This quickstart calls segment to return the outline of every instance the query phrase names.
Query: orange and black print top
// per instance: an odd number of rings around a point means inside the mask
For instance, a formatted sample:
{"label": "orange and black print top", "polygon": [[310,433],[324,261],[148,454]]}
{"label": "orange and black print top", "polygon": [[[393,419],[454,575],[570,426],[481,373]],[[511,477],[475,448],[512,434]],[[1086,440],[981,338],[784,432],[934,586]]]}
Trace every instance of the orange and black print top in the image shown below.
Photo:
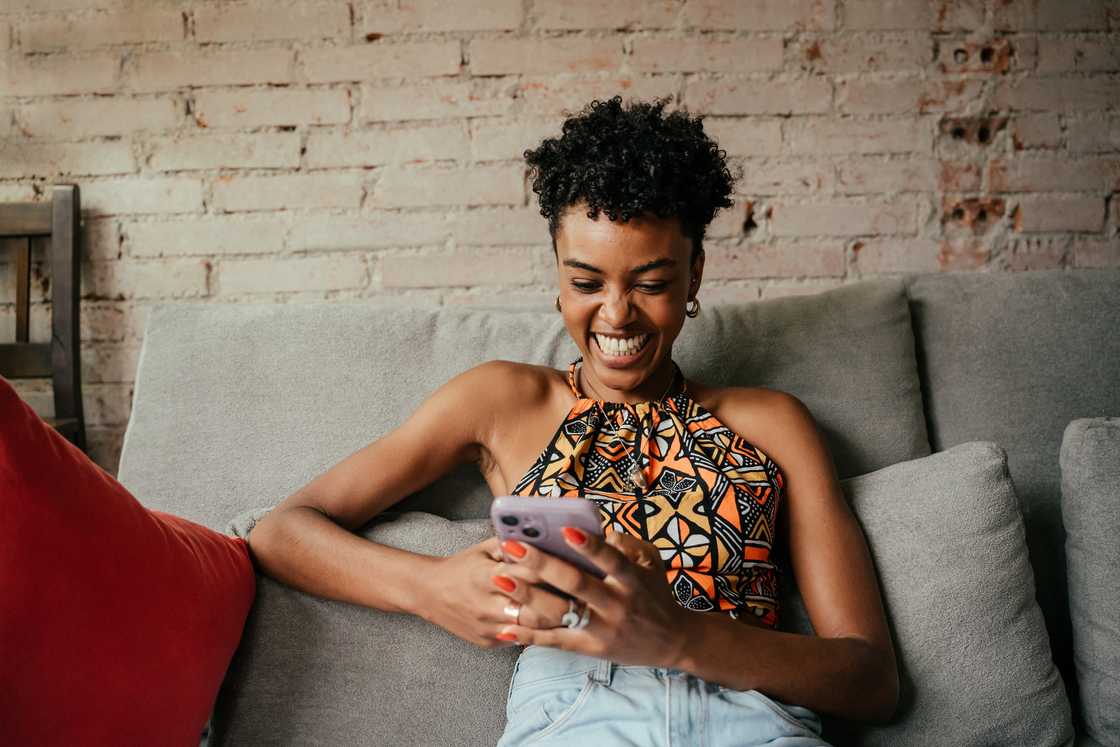
{"label": "orange and black print top", "polygon": [[691,611],[724,611],[734,618],[749,614],[768,627],[777,626],[778,570],[770,558],[784,478],[777,465],[763,452],[732,431],[688,395],[684,379],[674,362],[674,380],[661,400],[629,404],[591,399],[583,395],[576,383],[577,358],[568,368],[568,383],[577,400],[549,444],[513,490],[513,494],[591,499],[598,504],[605,532],[624,531],[656,545],[666,566],[668,581],[678,603]]}

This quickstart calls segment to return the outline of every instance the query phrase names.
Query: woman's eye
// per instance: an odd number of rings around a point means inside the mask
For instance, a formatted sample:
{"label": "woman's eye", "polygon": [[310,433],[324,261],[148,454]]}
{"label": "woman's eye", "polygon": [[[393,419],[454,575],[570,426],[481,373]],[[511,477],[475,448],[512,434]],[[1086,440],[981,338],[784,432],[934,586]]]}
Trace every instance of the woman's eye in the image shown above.
{"label": "woman's eye", "polygon": [[573,282],[572,286],[579,290],[583,292],[592,292],[598,288],[598,285],[594,283],[587,283]]}
{"label": "woman's eye", "polygon": [[640,288],[644,291],[653,293],[660,292],[664,290],[667,284],[665,283],[651,283],[647,284],[642,284],[638,286]]}

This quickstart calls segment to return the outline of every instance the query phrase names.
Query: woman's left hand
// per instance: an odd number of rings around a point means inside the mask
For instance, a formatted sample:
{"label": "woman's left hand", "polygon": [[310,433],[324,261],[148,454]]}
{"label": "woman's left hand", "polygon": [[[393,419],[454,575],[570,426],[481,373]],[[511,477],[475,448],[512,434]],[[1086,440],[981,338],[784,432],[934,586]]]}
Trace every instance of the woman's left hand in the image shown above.
{"label": "woman's left hand", "polygon": [[[521,558],[507,549],[506,554],[510,560],[503,563],[503,574],[517,579],[516,588],[510,591],[494,580],[495,589],[522,605],[518,625],[510,624],[500,631],[523,645],[544,645],[611,660],[617,663],[650,666],[669,666],[675,662],[686,638],[687,611],[675,602],[666,577],[666,570],[655,545],[621,532],[609,532],[604,539],[576,529],[564,528],[566,542],[607,574],[602,580],[562,559],[541,551],[525,543],[515,543],[526,551]],[[566,602],[536,585],[544,582],[590,606],[590,622],[584,629],[572,629],[560,624],[559,618],[569,608]]]}

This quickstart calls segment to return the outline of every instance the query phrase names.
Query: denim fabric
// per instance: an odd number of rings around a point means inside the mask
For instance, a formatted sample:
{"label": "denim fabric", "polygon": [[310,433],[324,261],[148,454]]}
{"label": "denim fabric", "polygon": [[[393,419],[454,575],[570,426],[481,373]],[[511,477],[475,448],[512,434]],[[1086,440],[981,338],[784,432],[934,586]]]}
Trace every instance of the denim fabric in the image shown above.
{"label": "denim fabric", "polygon": [[755,690],[741,691],[726,688],[673,668],[624,665],[544,646],[529,646],[521,653],[511,678],[507,698],[507,724],[497,747],[520,747],[530,745],[551,745],[661,747],[707,747],[767,745],[778,747],[822,747],[820,718],[809,709],[778,702]]}

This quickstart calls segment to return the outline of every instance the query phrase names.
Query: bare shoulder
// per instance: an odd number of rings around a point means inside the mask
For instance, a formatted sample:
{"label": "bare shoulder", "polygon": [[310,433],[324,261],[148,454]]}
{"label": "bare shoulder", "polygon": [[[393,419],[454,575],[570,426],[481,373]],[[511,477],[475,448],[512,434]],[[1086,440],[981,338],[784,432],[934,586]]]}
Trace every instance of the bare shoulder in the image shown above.
{"label": "bare shoulder", "polygon": [[462,375],[468,380],[464,382],[464,393],[497,408],[515,411],[545,402],[551,398],[561,380],[560,372],[548,367],[507,360],[495,359],[477,365]]}
{"label": "bare shoulder", "polygon": [[766,387],[711,387],[690,384],[695,399],[709,410],[723,424],[755,446],[760,448],[781,463],[805,448],[807,443],[819,441],[819,431],[808,407],[797,396],[784,391]]}

